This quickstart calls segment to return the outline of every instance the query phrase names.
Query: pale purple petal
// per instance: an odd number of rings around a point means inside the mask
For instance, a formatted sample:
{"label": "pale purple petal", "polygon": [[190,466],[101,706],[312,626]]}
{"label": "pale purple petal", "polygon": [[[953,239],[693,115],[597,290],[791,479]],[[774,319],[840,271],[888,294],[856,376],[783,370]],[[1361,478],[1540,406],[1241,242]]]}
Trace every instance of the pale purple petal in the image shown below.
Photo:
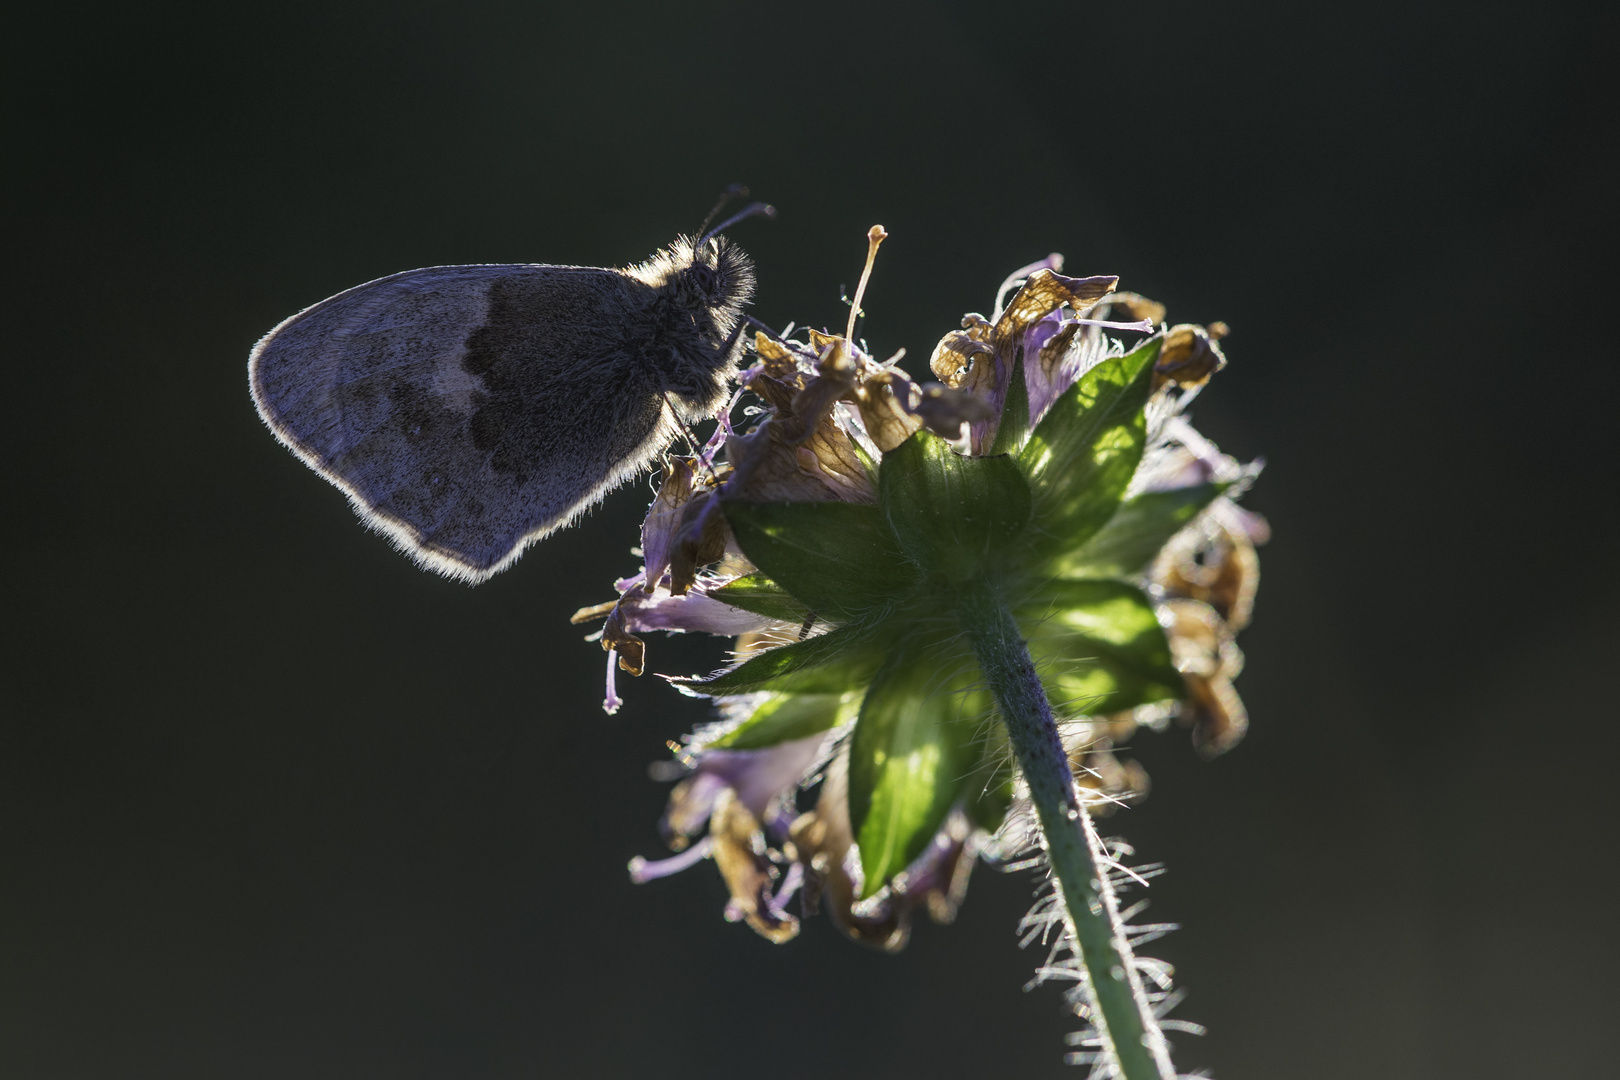
{"label": "pale purple petal", "polygon": [[714,749],[700,751],[694,764],[697,772],[717,777],[736,792],[739,801],[757,818],[762,818],[768,805],[774,797],[797,787],[806,772],[818,761],[825,735],[819,734],[757,750],[736,750]]}
{"label": "pale purple petal", "polygon": [[1060,363],[1050,379],[1040,362],[1040,351],[1061,332],[1064,325],[1063,313],[1061,309],[1050,313],[1031,326],[1025,333],[1023,357],[1030,426],[1034,426],[1067,387],[1066,383],[1062,385],[1064,370],[1068,365]]}
{"label": "pale purple petal", "polygon": [[637,855],[629,861],[628,870],[633,883],[640,884],[677,873],[709,857],[712,850],[712,839],[705,837],[685,851],[670,857],[651,861]]}
{"label": "pale purple petal", "polygon": [[1217,509],[1223,521],[1235,531],[1246,535],[1253,544],[1262,545],[1270,541],[1271,531],[1269,523],[1265,517],[1228,500],[1223,500],[1217,504]]}
{"label": "pale purple petal", "polygon": [[1082,317],[1074,320],[1081,324],[1123,331],[1150,333],[1154,330],[1154,323],[1148,319],[1125,321],[1103,320]]}
{"label": "pale purple petal", "polygon": [[1130,495],[1175,491],[1203,484],[1214,478],[1214,471],[1210,464],[1179,445],[1153,451],[1146,459],[1139,473],[1140,484],[1134,485]]}
{"label": "pale purple petal", "polygon": [[776,893],[769,898],[768,905],[771,913],[779,919],[786,915],[786,905],[803,884],[804,878],[804,868],[801,862],[795,861],[790,864]]}
{"label": "pale purple petal", "polygon": [[1024,342],[1024,368],[1031,426],[1037,424],[1054,402],[1087,370],[1107,355],[1110,346],[1108,340],[1096,332],[1074,334],[1066,352],[1048,374],[1040,362],[1040,351],[1067,327],[1071,325],[1128,331],[1152,332],[1153,326],[1150,320],[1123,322],[1077,317],[1061,308],[1049,313],[1026,330]]}
{"label": "pale purple petal", "polygon": [[[1025,368],[1031,426],[1037,424],[1054,403],[1082,374],[1113,353],[1114,343],[1099,333],[1082,331],[1072,336],[1065,351],[1049,375],[1041,367],[1038,350],[1030,351],[1026,345]],[[1069,318],[1058,323],[1059,332],[1063,326],[1082,321]],[[1031,329],[1040,330],[1053,316],[1049,316]]]}
{"label": "pale purple petal", "polygon": [[621,602],[625,628],[632,633],[650,631],[701,632],[722,636],[733,636],[762,630],[774,625],[773,620],[724,603],[695,589],[681,596],[672,596],[663,584],[650,595],[641,591],[627,592]]}
{"label": "pale purple petal", "polygon": [[1010,366],[1004,363],[999,354],[984,354],[977,361],[994,364],[992,383],[988,387],[980,387],[980,396],[991,409],[991,419],[968,422],[968,451],[970,456],[981,456],[989,453],[998,429],[1010,381]]}
{"label": "pale purple petal", "polygon": [[665,462],[665,473],[654,501],[649,507],[641,529],[641,543],[644,563],[643,570],[644,580],[650,584],[658,581],[670,566],[677,549],[684,509],[692,497],[698,481],[698,472],[686,458],[672,457]]}
{"label": "pale purple petal", "polygon": [[616,693],[616,677],[618,665],[618,655],[616,649],[609,649],[607,656],[606,683],[606,692],[603,704],[604,711],[609,715],[615,714],[624,702]]}
{"label": "pale purple petal", "polygon": [[743,389],[739,388],[726,405],[716,413],[717,427],[705,444],[700,455],[700,461],[711,470],[716,456],[724,446],[727,438],[735,432],[730,420],[730,415],[743,397]]}

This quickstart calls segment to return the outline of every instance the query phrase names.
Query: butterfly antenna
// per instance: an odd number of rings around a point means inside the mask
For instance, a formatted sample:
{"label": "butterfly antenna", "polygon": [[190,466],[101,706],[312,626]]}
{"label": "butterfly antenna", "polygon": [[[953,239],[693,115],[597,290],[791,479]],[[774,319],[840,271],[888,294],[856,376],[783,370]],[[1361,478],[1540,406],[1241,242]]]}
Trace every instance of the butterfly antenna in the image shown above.
{"label": "butterfly antenna", "polygon": [[719,214],[724,207],[735,198],[745,197],[750,193],[745,185],[735,183],[728,186],[721,194],[718,201],[705,218],[697,231],[698,235],[703,236],[707,231],[709,226]]}
{"label": "butterfly antenna", "polygon": [[[794,344],[790,342],[780,333],[764,322],[750,315],[743,316],[746,323],[765,333],[771,339],[785,347],[793,348]],[[788,332],[792,332],[793,324],[789,323]]]}
{"label": "butterfly antenna", "polygon": [[708,241],[719,234],[732,225],[751,217],[762,216],[774,219],[777,215],[776,207],[762,202],[755,202],[750,204],[741,211],[726,220],[703,234],[700,239],[700,243]]}

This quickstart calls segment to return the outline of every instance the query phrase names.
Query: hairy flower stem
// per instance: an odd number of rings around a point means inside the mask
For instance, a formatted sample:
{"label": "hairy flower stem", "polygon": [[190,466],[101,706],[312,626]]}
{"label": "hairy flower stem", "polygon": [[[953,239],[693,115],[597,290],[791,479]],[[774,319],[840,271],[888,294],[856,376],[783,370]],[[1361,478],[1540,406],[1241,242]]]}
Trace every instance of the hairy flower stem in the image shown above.
{"label": "hairy flower stem", "polygon": [[1150,1008],[1123,929],[1115,893],[1108,880],[1107,857],[1087,811],[1079,801],[1073,776],[1045,693],[1014,618],[990,583],[982,580],[963,587],[958,596],[958,610],[1003,717],[1033,803],[1071,940],[1088,976],[1085,984],[1091,1019],[1116,1067],[1113,1075],[1132,1080],[1171,1080],[1175,1076],[1167,1044]]}

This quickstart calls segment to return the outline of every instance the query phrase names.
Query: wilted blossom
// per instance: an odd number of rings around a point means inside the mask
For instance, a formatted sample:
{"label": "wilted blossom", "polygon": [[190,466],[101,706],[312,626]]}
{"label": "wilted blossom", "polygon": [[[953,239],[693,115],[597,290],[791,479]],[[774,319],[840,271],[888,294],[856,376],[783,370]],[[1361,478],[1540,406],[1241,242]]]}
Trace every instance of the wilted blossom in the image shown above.
{"label": "wilted blossom", "polygon": [[989,574],[1008,597],[1054,710],[1077,777],[1097,811],[1146,793],[1146,774],[1116,753],[1138,726],[1187,725],[1200,753],[1218,755],[1242,738],[1248,719],[1232,683],[1243,663],[1234,638],[1251,616],[1265,522],[1235,503],[1259,473],[1214,448],[1192,427],[1185,408],[1223,365],[1224,326],[1164,325],[1164,306],[1117,290],[1113,276],[1065,277],[1055,255],[1017,271],[1003,286],[991,317],[969,314],[937,344],[922,382],[841,333],[757,334],[740,389],[756,404],[721,416],[714,439],[694,456],[671,458],[642,530],[643,569],[616,583],[617,600],[577,613],[576,622],[603,620],[600,640],[609,653],[608,711],[619,707],[614,668],[641,673],[647,631],[701,632],[735,638],[733,664],[711,676],[669,679],[683,692],[712,699],[719,718],[687,736],[665,771],[676,782],[660,829],[673,855],[631,863],[637,882],[712,860],[731,891],[725,915],[780,943],[794,937],[801,917],[823,909],[850,938],[893,951],[903,946],[919,909],[943,923],[954,917],[976,860],[1012,864],[1032,845],[1032,819],[993,701],[953,619],[950,597],[958,582]]}

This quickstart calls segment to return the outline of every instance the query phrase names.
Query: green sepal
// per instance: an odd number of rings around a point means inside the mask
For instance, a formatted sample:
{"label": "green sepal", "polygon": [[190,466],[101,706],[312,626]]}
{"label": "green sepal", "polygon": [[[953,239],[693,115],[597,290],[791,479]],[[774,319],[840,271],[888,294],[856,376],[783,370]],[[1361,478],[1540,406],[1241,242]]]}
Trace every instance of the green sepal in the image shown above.
{"label": "green sepal", "polygon": [[710,597],[731,606],[783,622],[802,624],[811,614],[810,609],[763,573],[753,573],[737,578],[723,586],[708,593]]}
{"label": "green sepal", "polygon": [[1072,715],[1106,715],[1156,701],[1178,698],[1184,694],[1184,684],[1172,661],[1168,640],[1148,597],[1139,588],[1122,581],[1051,581],[1015,613],[1056,712]]}
{"label": "green sepal", "polygon": [[730,499],[722,505],[739,546],[751,562],[776,583],[821,616],[839,622],[861,619],[907,590],[915,577],[905,562],[883,512],[876,505],[840,502],[784,503],[751,503]]}
{"label": "green sepal", "polygon": [[1020,339],[1013,363],[996,434],[989,452],[993,455],[1017,453],[1030,433],[1028,388],[1025,367],[1024,345]]}
{"label": "green sepal", "polygon": [[849,812],[863,867],[863,898],[872,895],[924,851],[974,777],[970,775],[976,760],[975,735],[991,707],[987,692],[971,688],[983,683],[976,665],[966,656],[941,657],[937,649],[907,648],[892,654],[865,695],[849,749]]}
{"label": "green sepal", "polygon": [[1084,579],[1135,575],[1144,570],[1169,540],[1230,486],[1226,483],[1206,483],[1176,490],[1147,493],[1125,500],[1104,527],[1079,548],[1057,559],[1052,568],[1061,577]]}
{"label": "green sepal", "polygon": [[735,667],[710,676],[670,679],[675,685],[710,695],[734,694],[768,690],[795,693],[840,694],[860,687],[869,681],[882,664],[888,628],[884,621],[844,625],[807,639],[755,653]]}
{"label": "green sepal", "polygon": [[885,455],[879,477],[880,503],[905,555],[925,571],[937,573],[951,581],[964,581],[982,572],[1006,546],[1019,537],[1031,520],[1031,492],[1018,465],[1011,456],[965,457],[954,452],[947,441],[921,429]]}
{"label": "green sepal", "polygon": [[1113,516],[1142,457],[1146,439],[1144,408],[1151,391],[1152,369],[1163,341],[1160,335],[1143,342],[1125,355],[1101,362],[1085,373],[1057,399],[1018,454],[1034,495],[1033,552],[1038,558],[1049,558],[1086,542]]}
{"label": "green sepal", "polygon": [[773,696],[757,706],[751,715],[734,729],[706,744],[708,748],[744,750],[762,749],[821,733],[854,719],[858,713],[861,697],[860,692],[852,691],[841,694],[784,694]]}

